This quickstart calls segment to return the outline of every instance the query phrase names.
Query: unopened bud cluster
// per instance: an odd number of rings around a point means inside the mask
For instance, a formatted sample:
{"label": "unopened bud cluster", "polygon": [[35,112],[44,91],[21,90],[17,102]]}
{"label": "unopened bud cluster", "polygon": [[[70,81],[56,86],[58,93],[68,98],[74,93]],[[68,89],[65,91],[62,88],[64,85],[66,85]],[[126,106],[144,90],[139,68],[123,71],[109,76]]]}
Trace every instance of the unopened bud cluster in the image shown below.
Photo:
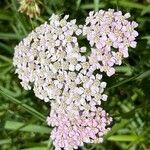
{"label": "unopened bud cluster", "polygon": [[39,15],[40,15],[40,9],[39,4],[42,2],[39,0],[19,0],[20,6],[18,10],[22,13],[24,13],[30,17],[31,18],[35,17]]}

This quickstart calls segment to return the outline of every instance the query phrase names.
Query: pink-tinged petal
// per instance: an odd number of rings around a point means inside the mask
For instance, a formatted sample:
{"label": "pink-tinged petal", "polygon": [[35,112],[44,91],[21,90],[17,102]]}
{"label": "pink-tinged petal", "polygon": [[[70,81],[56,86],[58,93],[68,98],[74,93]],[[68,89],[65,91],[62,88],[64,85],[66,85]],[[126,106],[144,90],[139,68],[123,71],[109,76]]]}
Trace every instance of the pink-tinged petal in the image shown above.
{"label": "pink-tinged petal", "polygon": [[102,100],[105,101],[107,101],[108,96],[105,94],[102,95]]}
{"label": "pink-tinged petal", "polygon": [[101,36],[103,37],[99,38],[104,42],[108,39],[105,33],[104,35]]}
{"label": "pink-tinged petal", "polygon": [[103,47],[101,42],[97,42],[99,43],[96,43],[96,47],[99,49],[101,49]]}
{"label": "pink-tinged petal", "polygon": [[113,46],[114,48],[118,48],[119,44],[116,40],[114,43],[113,41]]}
{"label": "pink-tinged petal", "polygon": [[96,139],[96,135],[95,134],[91,132],[90,135],[90,136],[92,139]]}
{"label": "pink-tinged petal", "polygon": [[97,127],[98,124],[97,121],[93,120],[93,125],[92,123],[93,127]]}
{"label": "pink-tinged petal", "polygon": [[99,130],[103,132],[105,129],[105,127],[101,126],[97,127],[99,128]]}
{"label": "pink-tinged petal", "polygon": [[126,37],[130,37],[131,35],[131,33],[129,32],[124,32],[124,34]]}
{"label": "pink-tinged petal", "polygon": [[90,143],[90,141],[89,137],[87,137],[85,136],[83,140],[85,143]]}
{"label": "pink-tinged petal", "polygon": [[88,126],[92,126],[92,120],[89,120],[87,124]]}
{"label": "pink-tinged petal", "polygon": [[72,137],[74,137],[75,133],[73,130],[69,132],[69,136]]}
{"label": "pink-tinged petal", "polygon": [[116,41],[117,38],[116,37],[114,33],[110,32],[108,35],[110,39],[112,42]]}
{"label": "pink-tinged petal", "polygon": [[95,119],[98,123],[99,122],[101,118],[99,117],[101,116],[96,116]]}
{"label": "pink-tinged petal", "polygon": [[138,23],[137,23],[134,21],[133,20],[131,24],[132,26],[133,27],[135,28],[138,27]]}
{"label": "pink-tinged petal", "polygon": [[67,133],[64,133],[63,136],[64,139],[67,139],[68,135]]}
{"label": "pink-tinged petal", "polygon": [[128,51],[125,50],[121,52],[123,52],[123,57],[126,58],[130,55],[129,54]]}
{"label": "pink-tinged petal", "polygon": [[99,132],[98,134],[100,137],[104,135],[104,133],[103,132]]}
{"label": "pink-tinged petal", "polygon": [[131,47],[134,48],[136,47],[137,43],[138,42],[132,41],[130,44]]}
{"label": "pink-tinged petal", "polygon": [[105,48],[105,52],[107,53],[111,51],[111,46],[110,45],[106,45]]}
{"label": "pink-tinged petal", "polygon": [[125,32],[127,31],[127,27],[126,26],[122,26],[122,31]]}
{"label": "pink-tinged petal", "polygon": [[102,117],[106,116],[106,111],[104,110],[101,111],[101,116],[104,116]]}
{"label": "pink-tinged petal", "polygon": [[73,146],[74,149],[78,149],[78,146],[76,145]]}
{"label": "pink-tinged petal", "polygon": [[121,23],[126,26],[127,26],[129,22],[126,20],[125,20]]}
{"label": "pink-tinged petal", "polygon": [[131,17],[130,13],[127,13],[124,15],[126,19]]}
{"label": "pink-tinged petal", "polygon": [[101,118],[102,122],[106,123],[104,122],[106,122],[106,118],[104,117]]}
{"label": "pink-tinged petal", "polygon": [[124,48],[124,44],[123,43],[119,43],[119,51]]}
{"label": "pink-tinged petal", "polygon": [[107,74],[109,77],[113,75],[114,73],[115,75],[115,69],[114,68],[110,68],[107,70]]}
{"label": "pink-tinged petal", "polygon": [[116,11],[118,12],[114,12],[115,18],[118,16],[121,16],[122,14],[122,12],[120,11]]}
{"label": "pink-tinged petal", "polygon": [[94,106],[92,106],[91,109],[91,111],[96,111],[98,109]]}
{"label": "pink-tinged petal", "polygon": [[129,41],[134,41],[135,40],[135,36],[134,35],[130,35],[132,36],[128,37]]}
{"label": "pink-tinged petal", "polygon": [[94,11],[90,11],[89,14],[90,17],[94,15]]}
{"label": "pink-tinged petal", "polygon": [[110,60],[106,62],[108,63],[107,64],[111,67],[114,65],[114,62]]}
{"label": "pink-tinged petal", "polygon": [[92,40],[90,40],[90,44],[93,48],[94,44],[94,41]]}
{"label": "pink-tinged petal", "polygon": [[116,27],[119,31],[120,30],[122,29],[122,24],[120,23],[118,23]]}
{"label": "pink-tinged petal", "polygon": [[64,143],[61,141],[58,142],[59,147],[63,148],[64,147]]}
{"label": "pink-tinged petal", "polygon": [[92,19],[91,24],[91,25],[95,25],[96,23],[96,19]]}
{"label": "pink-tinged petal", "polygon": [[55,150],[63,150],[59,147],[55,147]]}
{"label": "pink-tinged petal", "polygon": [[131,34],[135,37],[137,37],[139,35],[137,31],[134,30]]}

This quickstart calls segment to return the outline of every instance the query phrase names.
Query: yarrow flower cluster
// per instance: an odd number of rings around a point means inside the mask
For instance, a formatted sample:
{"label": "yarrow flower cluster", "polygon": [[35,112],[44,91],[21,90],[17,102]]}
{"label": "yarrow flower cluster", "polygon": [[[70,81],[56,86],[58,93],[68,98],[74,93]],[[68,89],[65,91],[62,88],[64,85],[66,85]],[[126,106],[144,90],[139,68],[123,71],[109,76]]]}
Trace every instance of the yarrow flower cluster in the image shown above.
{"label": "yarrow flower cluster", "polygon": [[[15,47],[15,51],[13,63],[16,68],[16,72],[21,80],[21,84],[26,90],[30,90],[32,87],[36,96],[40,99],[50,103],[51,109],[50,114],[47,118],[48,125],[54,127],[50,137],[53,139],[56,150],[66,149],[67,150],[72,150],[84,145],[84,143],[101,143],[103,140],[103,136],[110,130],[109,126],[112,121],[112,119],[101,106],[101,101],[106,101],[108,96],[104,93],[107,83],[103,81],[101,72],[105,72],[109,76],[115,73],[115,69],[112,67],[116,64],[121,65],[123,57],[128,57],[128,46],[134,47],[136,46],[135,37],[139,34],[133,29],[138,25],[134,22],[128,22],[129,13],[123,16],[121,12],[115,12],[112,10],[105,11],[101,10],[98,13],[90,12],[85,25],[77,25],[75,20],[68,21],[69,16],[67,15],[62,19],[57,15],[52,15],[48,22],[46,22],[33,31]],[[88,51],[86,47],[79,46],[78,39],[78,35],[87,37],[91,46],[90,54],[88,56],[84,54]]]}
{"label": "yarrow flower cluster", "polygon": [[48,124],[54,127],[54,128],[51,134],[51,137],[54,142],[55,147],[57,150],[61,150],[61,148],[63,148],[67,150],[77,149],[79,146],[83,146],[85,142],[86,143],[101,143],[103,140],[102,136],[103,137],[110,129],[105,126],[109,125],[112,120],[105,111],[101,107],[95,108],[91,108],[95,106],[91,106],[93,105],[86,103],[83,109],[79,109],[77,105],[73,103],[70,105],[65,104],[65,102],[60,100],[59,102],[52,102],[51,106],[56,109],[51,110],[50,117],[47,118],[47,120]]}
{"label": "yarrow flower cluster", "polygon": [[124,15],[123,16],[121,11],[116,12],[115,13],[113,9],[109,9],[108,11],[101,10],[98,12],[94,13],[94,11],[91,11],[86,19],[86,23],[83,28],[83,35],[86,35],[89,42],[92,48],[91,49],[91,53],[89,57],[89,63],[97,67],[102,72],[106,72],[109,77],[115,73],[114,65],[121,65],[122,63],[123,58],[129,57],[128,56],[128,48],[130,47],[135,48],[136,46],[135,38],[138,36],[138,32],[134,30],[138,25],[137,23],[133,21],[131,22],[127,20],[130,16],[129,12]]}

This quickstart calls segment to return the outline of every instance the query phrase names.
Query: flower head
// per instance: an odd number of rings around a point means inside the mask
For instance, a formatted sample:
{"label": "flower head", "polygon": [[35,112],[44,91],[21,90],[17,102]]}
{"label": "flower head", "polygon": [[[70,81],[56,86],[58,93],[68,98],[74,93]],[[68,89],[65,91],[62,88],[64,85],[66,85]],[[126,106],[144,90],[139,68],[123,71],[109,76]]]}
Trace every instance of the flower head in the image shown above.
{"label": "flower head", "polygon": [[138,32],[134,30],[138,25],[137,23],[133,21],[134,22],[127,21],[130,16],[129,12],[128,14],[123,15],[121,11],[116,12],[112,9],[107,10],[109,11],[100,10],[100,11],[95,13],[92,11],[90,12],[88,17],[86,19],[86,23],[83,28],[83,35],[87,37],[87,39],[92,47],[90,56],[89,57],[90,64],[96,66],[102,72],[106,72],[109,77],[115,73],[114,65],[121,65],[122,63],[123,58],[129,57],[128,56],[128,48],[130,47],[135,48],[136,46],[135,38],[138,36]]}
{"label": "flower head", "polygon": [[[76,20],[67,21],[69,16],[65,16],[64,18],[60,20],[59,16],[53,14],[49,21],[45,23],[38,27],[33,31],[15,47],[15,52],[13,62],[14,66],[16,66],[16,73],[18,73],[19,77],[22,80],[21,85],[26,89],[31,89],[31,83],[33,83],[33,89],[36,96],[43,100],[47,102],[51,99],[55,99],[61,94],[61,90],[63,87],[64,83],[69,82],[70,79],[67,72],[69,71],[71,72],[75,70],[77,64],[82,58],[81,54],[76,51],[76,49],[80,49],[75,34],[78,28],[79,27],[75,24]],[[81,60],[84,61],[86,60]]]}
{"label": "flower head", "polygon": [[[60,103],[58,102],[52,102],[52,109],[50,115],[47,119],[48,125],[53,126],[54,126],[54,129],[52,130],[51,137],[53,139],[54,143],[56,149],[59,150],[63,148],[66,150],[72,150],[84,145],[84,143],[101,143],[103,140],[103,136],[111,129],[107,127],[111,122],[113,118],[107,116],[109,115],[100,107],[97,107],[96,110],[80,110],[80,108],[74,104],[68,105],[64,105],[64,101],[60,101]],[[91,107],[89,104],[89,108]],[[57,108],[57,109],[54,108],[58,107]]]}

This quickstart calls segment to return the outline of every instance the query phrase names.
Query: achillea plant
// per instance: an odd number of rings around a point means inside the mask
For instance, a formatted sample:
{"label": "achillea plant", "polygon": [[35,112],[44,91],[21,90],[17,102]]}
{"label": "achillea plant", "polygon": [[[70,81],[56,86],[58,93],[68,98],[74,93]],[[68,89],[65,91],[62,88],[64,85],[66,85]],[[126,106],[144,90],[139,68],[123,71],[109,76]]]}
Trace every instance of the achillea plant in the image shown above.
{"label": "achillea plant", "polygon": [[[101,106],[101,101],[106,101],[108,96],[104,93],[107,83],[103,81],[102,72],[106,72],[107,76],[112,76],[115,72],[114,65],[121,65],[122,59],[128,57],[128,47],[130,46],[134,48],[136,45],[135,38],[138,34],[134,29],[137,25],[137,23],[128,21],[130,14],[128,13],[124,15],[120,12],[114,12],[114,10],[109,9],[108,11],[90,12],[89,15],[86,19],[85,25],[77,25],[75,20],[68,21],[69,16],[67,15],[62,19],[57,15],[52,15],[48,22],[46,22],[33,31],[15,47],[14,61],[13,62],[16,68],[16,72],[21,80],[21,84],[26,90],[30,90],[33,85],[34,94],[40,99],[51,103],[51,109],[50,114],[47,118],[48,125],[54,127],[50,137],[53,139],[56,150],[60,150],[62,149],[69,150],[76,149],[80,146],[82,146],[86,143],[101,143],[103,140],[103,136],[110,130],[109,126],[112,121],[112,119]],[[90,55],[85,55],[86,47],[80,47],[78,41],[78,35],[86,36],[91,46]]]}

